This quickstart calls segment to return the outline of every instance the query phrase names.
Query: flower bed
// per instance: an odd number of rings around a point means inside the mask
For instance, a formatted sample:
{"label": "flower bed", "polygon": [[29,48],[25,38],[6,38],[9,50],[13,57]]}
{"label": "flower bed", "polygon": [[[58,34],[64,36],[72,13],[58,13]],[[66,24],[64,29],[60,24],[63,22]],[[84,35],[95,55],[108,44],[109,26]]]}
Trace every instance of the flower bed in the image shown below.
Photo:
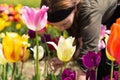
{"label": "flower bed", "polygon": [[[32,8],[25,6],[20,5],[16,6],[3,4],[0,4],[0,65],[0,79],[5,80],[77,80],[79,79],[79,75],[81,72],[79,69],[79,67],[76,62],[72,60],[76,47],[76,45],[72,45],[75,39],[74,37],[68,35],[67,31],[60,32],[60,31],[55,28],[52,27],[47,21],[47,13],[48,7],[44,6],[43,5],[41,9],[33,8]],[[112,80],[114,77],[114,80],[118,80],[118,72],[114,71],[113,70],[113,62],[115,61],[119,64],[120,60],[119,55],[119,38],[120,19],[117,19],[116,23],[113,24],[111,29],[111,33],[110,34],[110,30],[106,30],[106,26],[102,25],[101,26],[101,35],[98,46],[99,51],[98,53],[92,52],[88,52],[82,57],[82,61],[85,67],[87,68],[86,73],[86,79],[95,80],[96,80],[97,74],[96,74],[101,58],[101,52],[100,54],[101,49],[105,48],[107,57],[112,61],[111,70],[111,74],[103,78],[103,80],[108,80],[108,79]],[[52,63],[57,63],[55,64]]]}

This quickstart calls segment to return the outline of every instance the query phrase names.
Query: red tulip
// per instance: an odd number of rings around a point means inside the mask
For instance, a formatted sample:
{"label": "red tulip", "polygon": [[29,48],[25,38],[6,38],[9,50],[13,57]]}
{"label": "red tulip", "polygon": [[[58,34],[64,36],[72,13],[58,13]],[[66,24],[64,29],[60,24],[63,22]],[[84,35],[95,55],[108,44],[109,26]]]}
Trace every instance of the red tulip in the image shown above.
{"label": "red tulip", "polygon": [[107,44],[107,49],[109,54],[114,58],[115,58],[115,59],[119,64],[120,62],[120,24],[118,23],[118,19],[115,24],[114,22],[113,25],[111,27],[111,31]]}

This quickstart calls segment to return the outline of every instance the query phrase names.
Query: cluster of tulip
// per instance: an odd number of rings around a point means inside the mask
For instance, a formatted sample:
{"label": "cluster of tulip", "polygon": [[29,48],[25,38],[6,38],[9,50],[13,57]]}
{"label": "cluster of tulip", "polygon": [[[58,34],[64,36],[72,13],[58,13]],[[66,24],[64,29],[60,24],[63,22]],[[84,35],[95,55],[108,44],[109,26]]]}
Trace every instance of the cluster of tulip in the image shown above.
{"label": "cluster of tulip", "polygon": [[[8,80],[9,78],[9,77],[13,80],[14,80],[18,79],[16,72],[16,67],[18,68],[20,68],[16,66],[16,63],[21,62],[19,61],[24,62],[28,60],[31,51],[33,54],[33,55],[35,62],[35,70],[33,73],[35,72],[35,76],[34,74],[33,77],[35,80],[40,80],[41,78],[39,66],[40,67],[39,59],[40,60],[47,54],[49,58],[47,59],[50,59],[50,54],[52,50],[55,50],[57,54],[56,54],[60,61],[66,62],[69,61],[72,57],[74,53],[76,47],[68,43],[73,43],[74,39],[73,37],[67,37],[67,35],[65,33],[64,36],[60,36],[60,32],[57,29],[50,27],[48,23],[47,22],[47,13],[48,7],[44,6],[40,9],[32,8],[25,6],[18,9],[18,7],[15,8],[11,5],[7,5],[3,4],[5,5],[0,5],[1,9],[0,17],[2,18],[6,16],[5,21],[3,20],[1,21],[5,22],[4,25],[2,25],[0,37],[1,41],[0,48],[0,64],[2,64],[3,68],[0,74],[1,74],[1,76],[0,78],[4,80]],[[19,21],[24,22],[28,29],[28,34],[26,34],[26,30],[24,31],[25,33],[23,34],[19,34],[19,32],[15,31],[13,32],[12,30],[8,31],[6,30],[6,26],[11,26],[9,25],[5,25],[8,21],[12,22],[16,22],[19,23]],[[8,65],[9,64],[13,63],[11,64],[13,64],[12,73],[11,71],[12,76],[7,75]],[[64,79],[65,78],[71,78],[68,74],[66,77],[64,76],[66,71],[62,74],[64,74],[62,78]],[[70,74],[76,74],[74,73],[76,72],[72,73],[72,70],[68,69],[67,69],[67,72],[70,72]],[[21,15],[17,13],[21,11]],[[20,76],[21,74],[23,72],[20,72]],[[56,78],[52,79],[55,80],[56,80]],[[64,55],[62,54],[67,53]],[[46,76],[45,76],[46,78],[48,77]],[[21,77],[19,78],[20,80],[21,78]],[[54,34],[55,33],[57,34]],[[74,76],[75,78],[75,75]],[[23,77],[22,79],[23,80]]]}
{"label": "cluster of tulip", "polygon": [[23,28],[25,29],[24,30],[26,29],[23,26],[24,25],[22,20],[21,17],[20,8],[21,10],[22,6],[23,5],[19,4],[16,6],[15,6],[11,4],[7,5],[9,4],[0,4],[0,32],[12,31],[16,31],[20,32],[20,29],[22,29],[23,32],[21,33],[25,33],[25,31],[24,32],[22,28]]}
{"label": "cluster of tulip", "polygon": [[[4,33],[1,33],[0,36],[0,41],[1,39],[0,48],[0,64],[2,64],[3,68],[2,72],[2,76],[0,78],[2,78],[4,80],[8,80],[8,77],[6,71],[9,68],[6,68],[8,63],[13,63],[13,66],[12,75],[11,79],[14,80],[18,79],[16,75],[15,74],[16,69],[15,67],[17,62],[24,62],[28,60],[31,51],[32,53],[33,51],[33,55],[35,63],[35,74],[32,79],[39,80],[41,79],[41,73],[39,68],[41,66],[39,61],[43,59],[44,61],[45,59],[45,69],[49,67],[50,66],[48,62],[48,65],[46,59],[50,60],[52,51],[55,52],[55,57],[56,57],[62,62],[66,64],[68,62],[69,62],[74,54],[76,48],[77,47],[72,45],[74,41],[74,37],[68,36],[66,33],[66,31],[62,36],[58,30],[53,28],[52,28],[47,21],[47,11],[49,8],[43,5],[41,8],[41,9],[32,8],[25,6],[19,6],[14,8],[14,6],[13,5],[9,5],[1,4],[0,7],[0,31]],[[113,62],[114,61],[120,62],[119,54],[120,52],[119,48],[120,44],[119,40],[120,40],[119,34],[120,32],[120,18],[112,25],[111,30],[106,31],[106,26],[102,25],[101,26],[101,35],[98,46],[98,49],[101,50],[102,48],[106,48],[106,54],[108,58],[109,59]],[[95,52],[87,52],[82,58],[82,60],[86,68],[88,68],[88,70],[86,76],[87,78],[85,79],[95,80],[96,78],[96,73],[95,71],[99,64],[101,59],[101,57],[99,53],[96,54]],[[11,22],[17,22],[19,25],[19,22],[24,22],[24,24],[28,27],[26,27],[28,31],[26,31],[23,27],[21,28],[25,30],[22,32],[20,32],[24,34],[18,34],[20,33],[16,31],[12,32],[12,30],[8,31],[6,29],[7,26],[10,26]],[[76,80],[76,72],[71,69],[65,67],[66,69],[64,70],[60,79],[63,80]],[[50,74],[52,74],[52,75],[51,78],[48,78],[48,75],[46,76],[47,75],[44,76],[45,80],[59,80],[53,74],[53,73],[48,73],[53,71],[52,70],[48,71],[50,72],[46,72],[46,74]],[[113,72],[112,67],[111,69],[111,75],[108,77],[112,80],[113,78]],[[17,24],[16,28],[17,30],[20,26],[21,25],[18,26]],[[105,44],[103,40],[105,37]],[[19,13],[20,11],[21,13],[21,14]],[[105,79],[107,80],[109,78]],[[44,60],[43,58],[44,56]]]}

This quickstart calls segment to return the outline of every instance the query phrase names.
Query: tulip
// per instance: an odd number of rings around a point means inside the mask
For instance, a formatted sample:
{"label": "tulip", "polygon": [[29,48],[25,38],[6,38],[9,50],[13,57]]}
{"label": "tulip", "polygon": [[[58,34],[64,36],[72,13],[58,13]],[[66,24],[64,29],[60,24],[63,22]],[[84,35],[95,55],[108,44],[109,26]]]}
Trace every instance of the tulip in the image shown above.
{"label": "tulip", "polygon": [[40,76],[39,71],[39,59],[38,61],[39,56],[38,58],[39,54],[38,51],[39,51],[38,47],[39,43],[38,38],[38,33],[39,33],[43,32],[47,23],[47,13],[48,7],[47,7],[43,5],[41,8],[41,9],[30,8],[26,6],[22,8],[22,18],[25,23],[29,29],[35,31],[36,33],[36,60],[35,61],[36,65],[35,72],[36,80],[40,80],[39,74]]}
{"label": "tulip", "polygon": [[[120,57],[119,59],[120,55],[120,48],[119,50],[120,42],[120,35],[119,37],[120,33],[120,30],[119,17],[116,21],[116,23],[113,23],[111,27],[111,31],[107,44],[107,50],[110,55],[118,62],[119,65],[120,63]],[[112,65],[111,71],[113,72],[113,67]],[[112,72],[111,74],[111,80],[112,80]],[[119,68],[119,74],[120,72],[120,66]],[[119,80],[120,80],[120,76],[119,75]],[[112,60],[112,64],[113,66],[113,62]]]}
{"label": "tulip", "polygon": [[35,37],[35,31],[29,29],[28,32],[29,37],[32,39],[36,38]]}
{"label": "tulip", "polygon": [[16,33],[6,33],[6,35],[3,39],[2,41],[3,51],[4,57],[10,62],[16,62],[22,60],[25,54],[26,50],[26,48],[30,45],[26,42],[28,41],[28,37],[24,35],[22,36],[21,36]]}
{"label": "tulip", "polygon": [[120,19],[119,17],[116,21],[116,23],[120,24]]}
{"label": "tulip", "polygon": [[61,36],[58,42],[58,46],[53,42],[46,42],[49,44],[53,45],[57,51],[57,55],[60,60],[65,62],[69,61],[72,57],[75,51],[76,47],[77,46],[73,46],[74,38],[73,37],[69,37],[66,39],[62,36]]}
{"label": "tulip", "polygon": [[30,50],[28,49],[27,48],[26,53],[23,57],[22,61],[25,62],[29,59],[30,55]]}
{"label": "tulip", "polygon": [[[44,55],[44,50],[42,46],[38,46],[38,60],[42,59]],[[36,46],[33,46],[35,47],[30,49],[34,52],[33,56],[35,60],[36,58]]]}
{"label": "tulip", "polygon": [[[113,76],[113,72],[114,62],[115,60],[108,52],[106,47],[106,55],[109,60],[111,60],[111,68],[110,79],[108,80],[112,80]],[[109,38],[109,35],[105,35],[105,42],[106,44]],[[105,78],[105,80],[106,80],[106,79]]]}
{"label": "tulip", "polygon": [[101,58],[100,53],[95,54],[97,53],[90,51],[89,52],[82,56],[82,60],[85,67],[89,69],[88,70],[86,73],[86,80],[88,80],[90,77],[90,80],[96,80],[96,69],[98,66],[100,62]]}
{"label": "tulip", "polygon": [[112,27],[111,25],[111,31],[107,44],[107,49],[109,54],[114,58],[115,58],[115,59],[119,64],[120,62],[120,48],[119,50],[120,42],[120,24],[116,23],[113,23]]}
{"label": "tulip", "polygon": [[62,73],[62,80],[76,80],[76,72],[75,71],[68,68],[66,68]]}
{"label": "tulip", "polygon": [[44,28],[47,23],[47,13],[48,7],[44,6],[43,5],[41,9],[38,9],[30,8],[26,6],[22,8],[22,18],[25,23],[29,29],[33,30],[34,31],[38,31]]}
{"label": "tulip", "polygon": [[95,52],[89,51],[89,52],[82,56],[82,60],[85,67],[89,69],[94,69],[92,68],[98,67],[99,64],[101,59],[100,52],[99,52],[96,54]]}

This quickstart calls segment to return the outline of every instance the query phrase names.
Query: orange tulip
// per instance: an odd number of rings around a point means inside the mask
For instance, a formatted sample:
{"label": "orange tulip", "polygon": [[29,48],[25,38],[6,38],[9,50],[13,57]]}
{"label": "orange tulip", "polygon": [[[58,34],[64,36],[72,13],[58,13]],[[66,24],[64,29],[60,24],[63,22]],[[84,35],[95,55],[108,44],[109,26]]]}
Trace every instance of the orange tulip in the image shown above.
{"label": "orange tulip", "polygon": [[119,17],[116,21],[116,23],[120,24],[120,19]]}
{"label": "orange tulip", "polygon": [[109,54],[114,58],[115,58],[115,59],[119,64],[120,62],[120,25],[117,20],[115,24],[114,22],[113,25],[111,27],[111,33],[108,40],[107,45],[107,49]]}

